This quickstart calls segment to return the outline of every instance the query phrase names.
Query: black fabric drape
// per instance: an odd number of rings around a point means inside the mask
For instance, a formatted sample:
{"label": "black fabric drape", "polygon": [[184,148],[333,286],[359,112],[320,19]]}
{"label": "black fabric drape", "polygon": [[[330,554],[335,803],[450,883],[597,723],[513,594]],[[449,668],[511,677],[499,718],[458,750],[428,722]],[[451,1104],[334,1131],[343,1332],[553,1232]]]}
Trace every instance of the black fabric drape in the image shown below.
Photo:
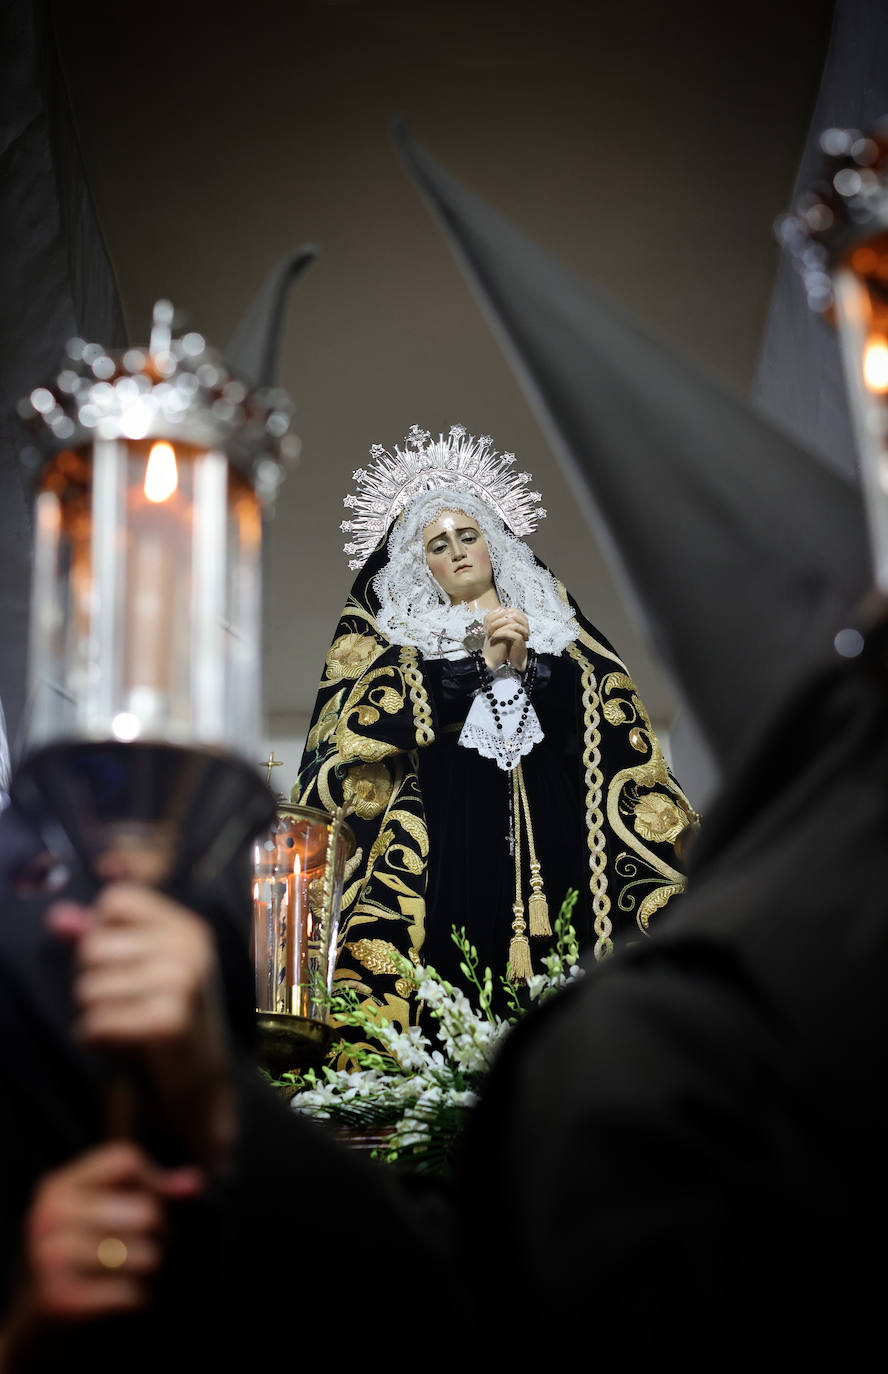
{"label": "black fabric drape", "polygon": [[[752,398],[762,412],[788,430],[799,442],[842,472],[857,473],[858,459],[851,426],[835,328],[809,309],[802,282],[786,255],[780,262],[756,369]],[[872,0],[837,0],[830,39],[818,94],[791,199],[795,198],[821,177],[822,159],[819,143],[821,132],[830,127],[867,129],[888,112],[888,9]],[[791,203],[775,207],[775,216],[791,207]]]}
{"label": "black fabric drape", "polygon": [[[253,1061],[248,1026],[254,1018],[246,929],[250,919],[249,881],[233,882],[231,873],[202,911],[216,934],[231,1023],[232,1076],[241,1108],[242,1128],[231,1167],[212,1179],[202,1197],[174,1209],[165,1237],[166,1261],[148,1312],[43,1330],[40,1343],[20,1362],[1,1357],[7,1374],[46,1374],[65,1365],[102,1369],[120,1365],[132,1374],[213,1367],[226,1372],[249,1368],[258,1348],[281,1349],[317,1363],[330,1357],[333,1327],[343,1312],[336,1251],[343,1245],[367,1246],[384,1270],[395,1273],[407,1248],[413,1272],[402,1279],[405,1296],[442,1320],[451,1307],[459,1270],[451,1262],[452,1213],[437,1185],[406,1180],[337,1145],[291,1110],[261,1079]],[[22,1275],[21,1224],[40,1178],[103,1141],[103,1062],[78,1044],[71,995],[71,950],[45,930],[47,898],[18,898],[6,888],[0,896],[0,1111],[2,1122],[0,1197],[0,1339]],[[153,1124],[144,1141],[154,1158],[175,1160],[175,1138]],[[369,1286],[357,1302],[372,1327],[377,1323],[376,1300]]]}
{"label": "black fabric drape", "polygon": [[0,372],[0,689],[14,758],[17,751],[24,710],[31,545],[31,499],[29,481],[18,457],[28,438],[16,414],[16,402],[57,370],[66,341],[76,334],[114,349],[126,343],[126,330],[112,268],[83,171],[76,132],[56,48],[50,5],[39,0],[5,0],[0,11]]}
{"label": "black fabric drape", "polygon": [[508,1330],[517,1305],[531,1294],[538,1319],[524,1329],[521,1354],[532,1368],[550,1347],[553,1326],[544,1317],[583,1297],[583,1329],[597,1352],[627,1370],[653,1370],[674,1357],[685,1369],[750,1369],[764,1356],[771,1367],[849,1367],[863,1361],[880,1324],[882,1267],[872,1259],[872,1238],[882,1233],[888,1211],[884,1164],[886,1114],[880,1085],[888,1068],[888,945],[882,872],[888,815],[885,644],[879,662],[826,665],[766,728],[703,825],[681,907],[655,940],[631,948],[515,1029],[472,1122],[460,1170],[460,1212],[470,1285],[481,1285],[487,1257],[477,1246],[477,1218],[509,1258],[508,1280],[490,1291],[485,1323],[494,1331]]}
{"label": "black fabric drape", "polygon": [[721,768],[740,756],[752,729],[811,668],[869,582],[866,529],[854,479],[842,477],[669,346],[642,329],[604,292],[583,282],[455,178],[399,123],[395,135],[406,167],[439,224],[552,442],[578,499],[653,645]]}
{"label": "black fabric drape", "polygon": [[[99,1352],[134,1369],[186,1368],[193,1357],[242,1359],[266,1313],[287,1312],[299,1280],[299,1358],[323,1358],[347,1314],[347,1349],[378,1340],[381,1311],[441,1332],[451,1326],[460,1355],[491,1342],[507,1346],[512,1367],[538,1370],[553,1347],[565,1354],[594,1344],[596,1358],[634,1374],[680,1360],[683,1370],[750,1370],[761,1360],[800,1369],[863,1365],[882,1329],[882,1276],[876,1243],[888,1219],[885,1176],[886,1118],[881,1088],[888,1065],[887,941],[882,874],[888,812],[885,645],[867,660],[825,667],[762,734],[703,828],[682,910],[651,940],[623,950],[513,1030],[476,1112],[452,1187],[432,1185],[343,1151],[314,1124],[293,1118],[243,1064],[239,1072],[245,1124],[235,1171],[204,1204],[179,1218],[166,1276],[150,1318],[66,1331],[66,1353]],[[7,901],[0,933],[0,1025],[17,1054],[3,1056],[4,1143],[5,1261],[15,1258],[16,1222],[40,1168],[69,1157],[95,1136],[89,1073],[67,1036],[63,959],[38,938],[22,940],[23,916],[36,934],[43,904],[14,916]]]}

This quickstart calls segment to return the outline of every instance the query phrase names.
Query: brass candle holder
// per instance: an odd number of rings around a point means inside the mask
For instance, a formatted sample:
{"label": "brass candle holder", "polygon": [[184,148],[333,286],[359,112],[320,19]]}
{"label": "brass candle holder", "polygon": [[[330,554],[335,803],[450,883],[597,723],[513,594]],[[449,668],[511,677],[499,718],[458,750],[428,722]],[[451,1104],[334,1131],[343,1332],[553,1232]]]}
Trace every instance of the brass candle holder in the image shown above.
{"label": "brass candle holder", "polygon": [[356,840],[340,809],[332,814],[314,808],[298,806],[279,798],[276,816],[269,827],[254,840],[252,855],[253,909],[253,942],[259,1054],[260,1062],[274,1077],[287,1070],[301,1070],[321,1064],[332,1042],[334,1032],[329,1023],[329,1000],[332,989],[346,861],[354,854]]}

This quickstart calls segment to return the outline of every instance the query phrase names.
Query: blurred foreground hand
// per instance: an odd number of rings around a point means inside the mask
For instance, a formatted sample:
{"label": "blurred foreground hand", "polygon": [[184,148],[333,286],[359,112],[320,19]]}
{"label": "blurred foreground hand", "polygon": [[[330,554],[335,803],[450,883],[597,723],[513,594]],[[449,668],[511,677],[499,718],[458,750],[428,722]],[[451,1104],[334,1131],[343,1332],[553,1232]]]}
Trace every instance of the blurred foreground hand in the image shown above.
{"label": "blurred foreground hand", "polygon": [[213,1169],[223,1164],[235,1131],[234,1095],[230,1078],[229,1041],[212,929],[206,920],[152,888],[130,883],[112,883],[103,888],[90,908],[64,900],[51,905],[46,916],[51,931],[76,945],[75,1001],[79,1012],[77,1032],[88,1047],[139,1063],[151,1091],[151,1106],[160,1116],[165,1131],[184,1147],[186,1159]]}

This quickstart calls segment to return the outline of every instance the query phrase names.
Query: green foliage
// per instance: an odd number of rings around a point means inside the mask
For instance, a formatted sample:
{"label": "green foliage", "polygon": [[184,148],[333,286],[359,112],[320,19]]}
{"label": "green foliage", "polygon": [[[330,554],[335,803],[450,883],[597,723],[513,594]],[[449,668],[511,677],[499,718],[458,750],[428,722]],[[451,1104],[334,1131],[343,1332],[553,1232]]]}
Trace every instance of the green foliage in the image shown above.
{"label": "green foliage", "polygon": [[[452,936],[461,956],[460,968],[472,991],[472,1000],[428,966],[413,967],[407,959],[399,959],[400,971],[416,983],[417,996],[437,1024],[437,1047],[417,1025],[402,1032],[371,1006],[362,1004],[353,990],[337,988],[328,1001],[329,1016],[352,1034],[333,1046],[321,1070],[293,1071],[268,1080],[274,1087],[292,1092],[292,1107],[349,1135],[385,1135],[373,1153],[377,1160],[440,1175],[450,1170],[464,1125],[505,1035],[534,1001],[546,1001],[579,975],[577,939],[572,916],[578,893],[570,889],[554,923],[554,944],[541,962],[546,972],[534,976],[525,990],[501,978],[510,1012],[503,1019],[493,1010],[493,976],[489,968],[480,969],[478,952],[463,928],[453,928]],[[351,1066],[347,1071],[331,1066],[347,1050]]]}

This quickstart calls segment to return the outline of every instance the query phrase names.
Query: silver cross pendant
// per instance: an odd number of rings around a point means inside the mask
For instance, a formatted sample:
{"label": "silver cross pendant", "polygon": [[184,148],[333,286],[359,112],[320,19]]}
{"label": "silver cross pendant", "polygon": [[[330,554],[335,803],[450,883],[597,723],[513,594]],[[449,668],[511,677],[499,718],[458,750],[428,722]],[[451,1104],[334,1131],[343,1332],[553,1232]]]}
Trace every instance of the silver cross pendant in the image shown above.
{"label": "silver cross pendant", "polygon": [[479,620],[474,620],[468,626],[462,641],[464,648],[470,653],[481,650],[483,647],[485,639],[485,634],[483,625]]}

